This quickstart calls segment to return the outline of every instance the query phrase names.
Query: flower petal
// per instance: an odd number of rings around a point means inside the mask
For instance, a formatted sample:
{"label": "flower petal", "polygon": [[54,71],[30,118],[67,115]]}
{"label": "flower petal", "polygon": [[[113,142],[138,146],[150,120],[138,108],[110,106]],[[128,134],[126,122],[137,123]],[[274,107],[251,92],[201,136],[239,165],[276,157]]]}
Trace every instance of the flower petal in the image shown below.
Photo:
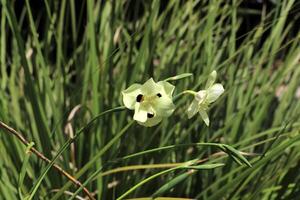
{"label": "flower petal", "polygon": [[212,71],[208,78],[205,88],[207,89],[211,87],[215,82],[216,80],[217,73],[214,69],[214,71]]}
{"label": "flower petal", "polygon": [[169,82],[164,81],[160,81],[156,84],[159,85],[163,88],[164,92],[167,96],[172,97],[173,91],[174,93],[175,86],[169,83]]}
{"label": "flower petal", "polygon": [[141,92],[146,95],[151,96],[156,94],[160,92],[162,88],[158,84],[154,82],[153,78],[150,78],[149,80],[144,83],[141,87]]}
{"label": "flower petal", "polygon": [[173,103],[172,99],[167,96],[162,96],[158,98],[154,101],[153,108],[158,116],[167,117],[168,117],[173,113],[175,109],[175,105]]}
{"label": "flower petal", "polygon": [[134,84],[132,85],[128,88],[126,90],[122,91],[123,98],[123,102],[125,106],[126,107],[133,110],[135,107],[136,102],[136,98],[140,93],[141,95],[141,84]]}
{"label": "flower petal", "polygon": [[158,116],[154,116],[153,118],[148,118],[146,122],[143,122],[137,121],[138,124],[148,127],[150,127],[154,126],[158,124],[162,121],[162,117]]}
{"label": "flower petal", "polygon": [[198,109],[198,102],[195,98],[190,105],[187,110],[188,117],[189,119],[191,118],[197,113]]}
{"label": "flower petal", "polygon": [[135,104],[135,112],[133,118],[135,120],[139,122],[145,122],[147,121],[147,117],[148,111],[144,108],[146,107],[144,107],[139,104]]}
{"label": "flower petal", "polygon": [[207,112],[203,109],[199,109],[199,113],[201,117],[207,126],[209,126],[209,121],[210,123],[209,118]]}
{"label": "flower petal", "polygon": [[218,83],[219,84],[215,84],[211,86],[208,90],[207,99],[208,102],[211,103],[215,101],[216,101],[216,100],[224,91],[224,89],[222,85]]}
{"label": "flower petal", "polygon": [[200,104],[206,99],[208,91],[206,90],[201,90],[197,92],[195,96],[195,98],[198,102],[198,104]]}

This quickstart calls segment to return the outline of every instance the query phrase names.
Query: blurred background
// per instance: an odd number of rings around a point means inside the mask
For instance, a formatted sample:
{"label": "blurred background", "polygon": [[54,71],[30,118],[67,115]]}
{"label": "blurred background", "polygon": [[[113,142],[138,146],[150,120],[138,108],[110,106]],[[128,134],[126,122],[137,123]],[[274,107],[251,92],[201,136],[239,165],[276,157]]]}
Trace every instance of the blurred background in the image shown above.
{"label": "blurred background", "polygon": [[[85,1],[67,0],[56,1],[44,0],[1,0],[0,57],[0,120],[17,130],[30,142],[34,142],[34,147],[84,184],[96,199],[118,199],[128,192],[127,198],[171,197],[193,199],[300,199],[300,100],[300,2],[296,0],[195,0],[188,1],[174,0],[165,1],[151,0],[89,0]],[[133,111],[117,110],[90,121],[104,111],[123,105],[121,91],[134,83],[143,83],[151,77],[156,81],[184,73],[193,73],[192,77],[170,82],[176,86],[175,95],[187,89],[198,90],[204,89],[208,76],[213,69],[218,72],[217,82],[224,84],[225,92],[209,109],[211,124],[208,128],[199,116],[187,120],[186,110],[193,96],[183,96],[176,100],[176,109],[173,115],[157,126],[146,128],[132,122]],[[5,130],[0,129],[0,199],[54,199],[86,198],[86,194],[61,174],[52,169],[47,170],[47,164],[33,154],[26,153],[26,146]],[[217,147],[199,145],[204,142],[228,144],[241,151],[252,164],[253,168],[235,163],[233,159],[221,153]],[[196,158],[201,164],[224,163],[224,167],[202,170],[176,169],[164,172]],[[72,144],[67,141],[84,128]],[[170,148],[162,148],[170,145],[178,145]]]}

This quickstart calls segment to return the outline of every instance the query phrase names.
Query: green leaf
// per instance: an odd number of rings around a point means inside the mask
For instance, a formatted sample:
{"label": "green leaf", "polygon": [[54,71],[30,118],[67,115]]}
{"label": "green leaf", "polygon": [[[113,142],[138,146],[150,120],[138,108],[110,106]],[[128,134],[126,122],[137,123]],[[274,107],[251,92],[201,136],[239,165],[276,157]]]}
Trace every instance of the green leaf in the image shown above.
{"label": "green leaf", "polygon": [[20,199],[23,199],[24,198],[22,194],[22,190],[21,190],[23,183],[26,173],[27,168],[29,164],[29,160],[31,152],[30,153],[30,149],[34,146],[34,144],[32,141],[31,144],[30,142],[26,148],[25,153],[25,155],[21,169],[21,171],[19,175],[18,182],[18,191]]}
{"label": "green leaf", "polygon": [[220,163],[216,163],[214,164],[205,164],[193,166],[188,166],[182,168],[188,169],[190,169],[201,170],[212,169],[224,166],[226,164]]}
{"label": "green leaf", "polygon": [[186,172],[176,177],[170,181],[169,181],[166,183],[155,192],[152,196],[154,198],[160,196],[161,196],[165,193],[169,191],[171,189],[178,184],[182,182],[193,173]]}
{"label": "green leaf", "polygon": [[252,167],[251,163],[242,155],[241,154],[239,151],[232,147],[228,145],[223,145],[225,144],[221,145],[225,148],[225,152],[229,154],[232,158],[240,164],[241,163],[243,163],[250,167]]}

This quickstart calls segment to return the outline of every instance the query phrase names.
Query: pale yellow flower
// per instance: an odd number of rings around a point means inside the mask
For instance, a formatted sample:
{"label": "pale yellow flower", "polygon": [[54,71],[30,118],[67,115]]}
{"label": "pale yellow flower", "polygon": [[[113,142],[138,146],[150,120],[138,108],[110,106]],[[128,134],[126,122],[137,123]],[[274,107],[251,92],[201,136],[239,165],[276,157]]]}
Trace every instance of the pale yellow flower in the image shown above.
{"label": "pale yellow flower", "polygon": [[211,103],[215,102],[224,91],[223,85],[219,83],[215,83],[216,78],[217,74],[214,70],[210,75],[208,80],[206,84],[205,90],[201,90],[197,92],[193,92],[195,97],[194,99],[190,105],[187,110],[188,118],[192,118],[198,111],[203,120],[208,127],[210,122],[207,112],[208,108]]}
{"label": "pale yellow flower", "polygon": [[153,79],[151,78],[142,85],[140,84],[134,84],[122,92],[123,98],[123,103],[127,108],[135,111],[133,118],[135,120],[141,125],[149,127],[154,126],[161,122],[163,118],[168,117],[172,114],[175,108],[172,99],[172,95],[175,87],[171,84],[165,81],[162,81],[155,83]]}

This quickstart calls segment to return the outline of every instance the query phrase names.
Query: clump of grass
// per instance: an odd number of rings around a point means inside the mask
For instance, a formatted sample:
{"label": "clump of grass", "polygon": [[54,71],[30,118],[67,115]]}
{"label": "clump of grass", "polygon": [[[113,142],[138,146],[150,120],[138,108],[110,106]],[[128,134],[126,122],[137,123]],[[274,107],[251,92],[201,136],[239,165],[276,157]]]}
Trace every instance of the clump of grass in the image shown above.
{"label": "clump of grass", "polygon": [[[66,178],[50,168],[54,163],[60,166],[78,180],[98,199],[107,199],[147,197],[181,197],[203,199],[248,199],[295,199],[299,194],[299,127],[300,105],[299,101],[300,73],[299,60],[300,56],[299,17],[299,2],[293,0],[261,4],[260,8],[248,8],[243,1],[235,0],[230,2],[221,0],[207,1],[95,1],[91,0],[79,2],[64,0],[60,1],[20,2],[1,0],[0,57],[0,119],[24,135],[28,142],[34,142],[34,147],[51,160],[51,165],[47,165],[31,154],[26,154],[26,146],[13,137],[0,130],[0,199],[13,199],[31,197],[39,199],[60,199],[79,198],[86,195]],[[154,128],[145,128],[132,123],[131,114],[119,107],[122,101],[120,92],[134,82],[143,82],[151,77],[159,81],[182,73],[193,73],[193,78],[176,82],[177,94],[185,88],[202,89],[211,70],[218,70],[218,79],[225,87],[225,94],[210,110],[211,125],[208,129],[198,116],[189,120],[184,114],[190,100],[186,97],[178,99],[175,114]],[[246,156],[253,167],[238,165],[233,161],[241,159],[238,155]],[[200,143],[228,144],[223,147],[196,145]],[[199,165],[191,167],[185,164],[196,159]],[[247,20],[258,19],[256,23],[247,24]],[[111,109],[108,114],[102,114]]]}

